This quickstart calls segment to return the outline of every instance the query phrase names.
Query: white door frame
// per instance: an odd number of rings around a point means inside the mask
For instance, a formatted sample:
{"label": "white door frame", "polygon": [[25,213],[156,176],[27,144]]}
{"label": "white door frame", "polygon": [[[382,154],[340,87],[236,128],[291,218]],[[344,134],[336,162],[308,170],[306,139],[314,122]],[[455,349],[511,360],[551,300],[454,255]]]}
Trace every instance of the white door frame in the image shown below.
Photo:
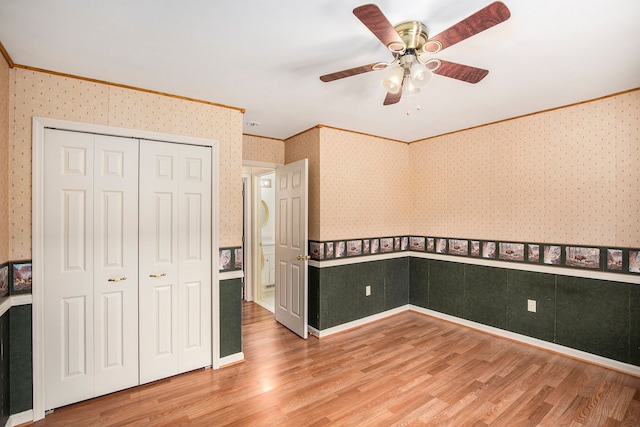
{"label": "white door frame", "polygon": [[[218,141],[202,138],[174,135],[155,132],[37,117],[33,117],[32,124],[32,290],[32,317],[33,339],[32,349],[33,359],[33,421],[44,418],[45,405],[44,382],[44,343],[45,339],[44,328],[44,292],[43,285],[44,233],[44,129],[48,128],[151,140],[205,146],[211,147],[212,167],[219,172],[219,146]],[[219,297],[219,240],[219,173],[212,173],[211,191],[213,208],[211,217],[212,241],[212,273],[212,368],[217,369],[220,365],[220,339],[219,328],[220,320]]]}
{"label": "white door frame", "polygon": [[247,172],[242,173],[244,194],[243,195],[243,263],[244,279],[243,277],[244,297],[244,301],[253,301],[254,297],[253,286],[253,270],[252,266],[253,258],[253,240],[252,223],[253,225],[252,215],[253,211],[252,206],[252,194],[253,182],[251,173]]}

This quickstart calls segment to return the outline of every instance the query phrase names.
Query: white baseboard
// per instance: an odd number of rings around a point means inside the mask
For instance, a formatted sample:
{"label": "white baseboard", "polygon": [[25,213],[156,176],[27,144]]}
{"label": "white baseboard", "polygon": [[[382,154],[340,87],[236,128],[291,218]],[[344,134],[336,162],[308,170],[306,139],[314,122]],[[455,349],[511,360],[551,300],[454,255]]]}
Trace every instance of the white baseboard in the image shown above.
{"label": "white baseboard", "polygon": [[240,279],[244,278],[244,272],[241,270],[235,270],[231,271],[219,272],[219,281],[229,280],[236,279]]}
{"label": "white baseboard", "polygon": [[32,294],[23,294],[21,295],[15,295],[8,297],[4,297],[0,298],[0,316],[4,315],[11,307],[23,305],[27,305],[32,304]]}
{"label": "white baseboard", "polygon": [[11,427],[26,423],[33,421],[33,410],[28,410],[17,414],[12,414],[5,425],[5,427]]}
{"label": "white baseboard", "polygon": [[410,309],[408,304],[400,307],[385,311],[380,313],[356,320],[327,329],[319,330],[310,326],[308,327],[309,333],[319,338],[321,338],[341,332],[379,320],[404,312]]}
{"label": "white baseboard", "polygon": [[273,313],[275,309],[274,306],[261,300],[256,299],[255,298],[253,302],[257,304],[263,308]]}
{"label": "white baseboard", "polygon": [[239,352],[234,354],[223,357],[219,359],[219,364],[220,368],[224,367],[224,366],[244,361],[244,354],[243,352]]}
{"label": "white baseboard", "polygon": [[640,367],[593,354],[579,350],[552,343],[546,341],[512,332],[486,325],[453,316],[409,304],[408,309],[416,312],[464,326],[483,332],[536,347],[567,356],[576,359],[639,377],[640,377]]}

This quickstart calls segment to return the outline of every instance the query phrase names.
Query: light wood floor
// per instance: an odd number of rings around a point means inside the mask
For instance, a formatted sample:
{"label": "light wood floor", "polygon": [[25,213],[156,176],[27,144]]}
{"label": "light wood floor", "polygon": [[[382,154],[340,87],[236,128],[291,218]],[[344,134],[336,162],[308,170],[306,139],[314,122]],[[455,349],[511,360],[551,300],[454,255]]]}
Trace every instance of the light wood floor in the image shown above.
{"label": "light wood floor", "polygon": [[302,340],[275,322],[271,313],[252,303],[243,305],[245,362],[218,370],[200,370],[56,410],[35,426],[150,425],[321,426],[325,425],[356,426],[426,425],[437,426],[620,426],[640,426],[640,379],[499,338],[412,312],[405,313],[327,338]]}

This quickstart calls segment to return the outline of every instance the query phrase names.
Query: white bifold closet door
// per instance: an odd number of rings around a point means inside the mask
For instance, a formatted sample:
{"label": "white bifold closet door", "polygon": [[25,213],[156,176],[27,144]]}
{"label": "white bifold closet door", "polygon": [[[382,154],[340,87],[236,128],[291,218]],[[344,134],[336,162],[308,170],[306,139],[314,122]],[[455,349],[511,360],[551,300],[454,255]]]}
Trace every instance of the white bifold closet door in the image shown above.
{"label": "white bifold closet door", "polygon": [[211,363],[211,148],[149,141],[140,141],[140,382],[144,383],[212,364]]}
{"label": "white bifold closet door", "polygon": [[44,262],[45,284],[44,288],[45,344],[45,408],[50,409],[138,384],[138,143],[130,139],[47,129],[45,135],[45,175]]}
{"label": "white bifold closet door", "polygon": [[44,148],[44,249],[45,389],[45,409],[51,409],[158,379],[210,365],[212,360],[211,347],[211,242],[211,148],[57,130],[46,129]]}

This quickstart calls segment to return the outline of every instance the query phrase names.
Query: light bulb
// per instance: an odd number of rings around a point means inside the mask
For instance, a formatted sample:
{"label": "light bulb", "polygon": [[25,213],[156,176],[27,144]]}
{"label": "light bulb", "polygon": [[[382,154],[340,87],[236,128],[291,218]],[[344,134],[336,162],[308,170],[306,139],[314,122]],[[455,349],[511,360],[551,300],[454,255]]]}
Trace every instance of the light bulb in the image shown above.
{"label": "light bulb", "polygon": [[383,87],[390,93],[394,94],[399,92],[402,86],[403,79],[404,75],[403,70],[397,66],[393,68],[391,72],[386,75],[382,82]]}
{"label": "light bulb", "polygon": [[423,64],[417,62],[410,66],[410,76],[413,83],[417,88],[423,87],[429,82],[432,76],[432,72],[426,68]]}

